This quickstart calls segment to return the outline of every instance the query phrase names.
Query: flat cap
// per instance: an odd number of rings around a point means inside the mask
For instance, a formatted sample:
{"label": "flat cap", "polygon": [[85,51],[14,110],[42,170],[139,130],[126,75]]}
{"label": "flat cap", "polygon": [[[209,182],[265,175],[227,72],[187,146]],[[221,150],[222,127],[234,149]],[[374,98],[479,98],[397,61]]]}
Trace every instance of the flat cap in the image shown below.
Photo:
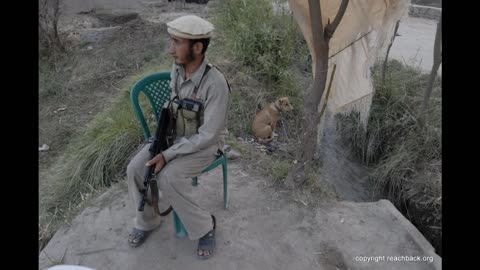
{"label": "flat cap", "polygon": [[174,20],[167,23],[168,28],[167,30],[171,35],[182,38],[191,39],[195,39],[210,38],[214,30],[214,26],[209,22],[197,16],[193,15],[187,15],[178,18]]}

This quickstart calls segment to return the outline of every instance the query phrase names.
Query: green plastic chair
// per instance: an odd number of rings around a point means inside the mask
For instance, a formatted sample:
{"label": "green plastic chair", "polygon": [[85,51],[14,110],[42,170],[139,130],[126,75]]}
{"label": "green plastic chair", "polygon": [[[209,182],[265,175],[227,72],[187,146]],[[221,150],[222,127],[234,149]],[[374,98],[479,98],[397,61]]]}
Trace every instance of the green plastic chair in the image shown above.
{"label": "green plastic chair", "polygon": [[[148,75],[136,82],[132,88],[130,96],[136,116],[140,122],[142,127],[145,139],[151,138],[150,130],[147,124],[139,103],[139,95],[141,91],[147,98],[154,112],[156,121],[158,122],[160,109],[163,108],[170,99],[171,89],[169,85],[171,80],[170,76],[170,72],[159,72]],[[227,158],[226,154],[222,153],[217,155],[216,159],[206,168],[201,172],[204,173],[209,171],[222,164],[223,173],[224,195],[224,208],[228,209],[228,197]],[[183,237],[187,236],[187,232],[182,222],[174,210],[173,211],[173,215],[175,232],[178,237]],[[192,183],[193,187],[198,185],[198,177],[193,177]]]}

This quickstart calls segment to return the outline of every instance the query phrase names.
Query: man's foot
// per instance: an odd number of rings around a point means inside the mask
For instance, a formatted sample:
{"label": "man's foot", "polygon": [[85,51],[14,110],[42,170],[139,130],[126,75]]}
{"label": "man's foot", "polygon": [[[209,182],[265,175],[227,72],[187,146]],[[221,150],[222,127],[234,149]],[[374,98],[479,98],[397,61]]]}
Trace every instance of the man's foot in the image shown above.
{"label": "man's foot", "polygon": [[213,226],[213,230],[212,230],[202,237],[199,240],[197,252],[197,257],[201,259],[207,259],[211,257],[214,253],[215,251],[215,247],[216,243],[215,238],[216,220],[214,216],[212,214]]}
{"label": "man's foot", "polygon": [[131,233],[129,235],[128,241],[131,247],[137,247],[143,243],[148,236],[149,232],[147,231],[142,230],[134,228],[133,228]]}

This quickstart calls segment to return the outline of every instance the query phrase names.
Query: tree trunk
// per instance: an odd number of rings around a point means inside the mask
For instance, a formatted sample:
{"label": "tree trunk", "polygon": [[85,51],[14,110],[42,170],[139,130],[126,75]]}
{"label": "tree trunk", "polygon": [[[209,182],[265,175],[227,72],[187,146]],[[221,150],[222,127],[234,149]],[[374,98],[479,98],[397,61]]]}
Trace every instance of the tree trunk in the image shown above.
{"label": "tree trunk", "polygon": [[331,88],[336,68],[336,64],[334,64],[333,69],[331,73],[331,74],[330,78],[329,83],[326,94],[325,95],[325,101],[323,103],[322,110],[321,108],[319,116],[321,120],[321,118],[326,109]]}
{"label": "tree trunk", "polygon": [[63,52],[65,49],[58,32],[58,22],[60,14],[60,5],[59,0],[39,0],[39,40],[46,50],[50,52],[61,51]]}
{"label": "tree trunk", "polygon": [[425,91],[424,97],[421,110],[419,119],[419,123],[420,127],[424,128],[426,123],[426,115],[428,114],[428,110],[429,102],[433,88],[433,84],[435,80],[438,70],[442,61],[441,52],[442,28],[442,16],[437,25],[437,29],[435,38],[434,49],[434,53],[433,57],[434,59],[432,68],[429,79],[428,85]]}
{"label": "tree trunk", "polygon": [[328,68],[329,41],[344,14],[349,0],[343,0],[332,25],[329,20],[324,29],[322,23],[320,0],[309,0],[309,9],[315,58],[314,79],[312,86],[304,93],[303,131],[301,143],[301,150],[297,155],[298,162],[290,169],[285,183],[289,187],[294,187],[303,184],[311,170],[311,166],[313,161],[317,143],[317,138],[318,126],[320,122],[320,116],[318,109],[325,87],[327,78]]}

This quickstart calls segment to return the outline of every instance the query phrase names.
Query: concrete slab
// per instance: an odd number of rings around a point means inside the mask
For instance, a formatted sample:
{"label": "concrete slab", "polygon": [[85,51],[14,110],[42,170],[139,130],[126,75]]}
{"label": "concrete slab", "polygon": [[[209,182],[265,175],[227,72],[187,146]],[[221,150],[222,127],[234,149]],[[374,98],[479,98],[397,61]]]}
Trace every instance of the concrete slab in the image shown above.
{"label": "concrete slab", "polygon": [[201,204],[217,216],[217,251],[214,257],[205,261],[198,260],[195,256],[197,242],[186,238],[178,239],[174,234],[172,215],[168,216],[160,227],[152,233],[143,245],[132,249],[127,243],[127,235],[131,228],[134,210],[128,198],[125,182],[118,184],[95,201],[92,206],[86,209],[67,227],[60,229],[39,256],[40,270],[59,263],[85,266],[97,269],[138,269],[306,269],[441,269],[441,258],[435,254],[433,248],[408,220],[401,215],[390,202],[383,200],[369,203],[337,202],[316,208],[295,203],[286,195],[268,188],[264,179],[250,175],[239,163],[231,162],[229,166],[229,210],[223,209],[222,175],[219,168],[200,176],[196,194]]}

